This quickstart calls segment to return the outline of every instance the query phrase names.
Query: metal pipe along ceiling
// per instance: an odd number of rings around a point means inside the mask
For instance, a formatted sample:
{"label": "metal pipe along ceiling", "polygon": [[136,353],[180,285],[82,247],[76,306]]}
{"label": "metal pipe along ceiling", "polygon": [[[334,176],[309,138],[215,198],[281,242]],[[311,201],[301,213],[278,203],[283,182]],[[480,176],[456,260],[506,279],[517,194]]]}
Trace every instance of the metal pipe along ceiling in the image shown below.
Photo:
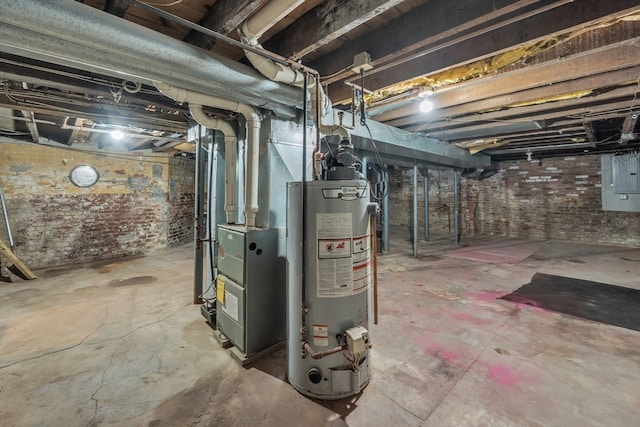
{"label": "metal pipe along ceiling", "polygon": [[3,0],[0,16],[0,51],[15,53],[81,69],[141,81],[168,83],[194,91],[239,101],[254,106],[269,109],[284,117],[295,117],[295,112],[292,107],[301,108],[301,89],[268,80],[250,67],[206,51],[73,0],[61,0],[54,2],[46,0]]}

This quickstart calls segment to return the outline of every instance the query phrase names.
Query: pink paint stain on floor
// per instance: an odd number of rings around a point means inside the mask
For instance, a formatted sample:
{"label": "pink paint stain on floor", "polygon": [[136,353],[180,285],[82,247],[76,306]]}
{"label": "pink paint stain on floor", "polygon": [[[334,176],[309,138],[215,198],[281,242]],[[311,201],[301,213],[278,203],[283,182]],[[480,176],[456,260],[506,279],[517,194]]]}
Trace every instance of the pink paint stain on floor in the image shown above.
{"label": "pink paint stain on floor", "polygon": [[539,382],[537,376],[532,374],[514,370],[513,368],[503,364],[493,364],[478,360],[477,364],[487,369],[487,377],[493,381],[505,387],[510,387],[535,384]]}
{"label": "pink paint stain on floor", "polygon": [[502,365],[489,365],[488,368],[488,377],[493,380],[503,385],[508,387],[513,386],[519,382],[520,382],[521,378],[511,371],[509,367]]}
{"label": "pink paint stain on floor", "polygon": [[466,298],[482,301],[486,301],[486,302],[495,300],[500,298],[509,293],[510,292],[504,291],[483,291],[479,292],[467,292],[462,295]]}
{"label": "pink paint stain on floor", "polygon": [[450,314],[450,317],[456,320],[465,322],[480,326],[483,325],[491,325],[495,323],[490,320],[484,319],[474,316],[466,312],[462,312],[454,312]]}
{"label": "pink paint stain on floor", "polygon": [[436,357],[449,364],[455,363],[461,359],[461,353],[456,350],[448,348],[440,342],[434,339],[432,333],[427,333],[414,340],[413,344],[420,348],[426,354]]}

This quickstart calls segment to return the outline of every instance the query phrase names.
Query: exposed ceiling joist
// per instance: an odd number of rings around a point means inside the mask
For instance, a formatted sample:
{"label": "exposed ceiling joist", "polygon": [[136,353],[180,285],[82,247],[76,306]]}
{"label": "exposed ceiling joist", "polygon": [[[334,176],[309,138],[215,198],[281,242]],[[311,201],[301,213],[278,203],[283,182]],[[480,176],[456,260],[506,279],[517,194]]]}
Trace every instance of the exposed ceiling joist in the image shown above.
{"label": "exposed ceiling joist", "polygon": [[[574,79],[584,78],[594,74],[606,73],[608,71],[628,68],[636,66],[640,61],[639,37],[584,53],[506,73],[481,79],[476,79],[456,85],[433,95],[433,102],[440,108],[446,108],[535,88],[547,85],[552,85]],[[405,106],[377,115],[375,120],[386,121],[416,113],[413,106]]]}
{"label": "exposed ceiling joist", "polygon": [[418,49],[432,45],[439,41],[464,33],[470,29],[536,2],[538,0],[504,0],[497,2],[493,0],[483,0],[471,2],[467,0],[432,0],[414,9],[410,13],[394,19],[385,25],[345,44],[329,54],[311,62],[310,66],[319,71],[322,76],[333,76],[324,81],[328,84],[351,76],[351,70],[341,72],[365,46],[372,57],[374,66],[388,63]]}
{"label": "exposed ceiling joist", "polygon": [[431,122],[473,114],[491,114],[491,111],[509,109],[519,106],[517,111],[531,111],[522,109],[528,104],[539,104],[547,106],[542,108],[552,109],[563,104],[556,104],[562,100],[562,94],[577,94],[581,92],[594,92],[594,96],[601,92],[603,87],[613,88],[618,85],[627,84],[637,78],[638,72],[637,67],[633,67],[592,75],[585,77],[506,94],[463,104],[447,107],[438,106],[427,116],[415,115],[387,121],[387,124],[398,127],[405,127],[420,122],[427,121]]}
{"label": "exposed ceiling joist", "polygon": [[[248,18],[261,4],[261,0],[217,0],[208,8],[206,13],[197,24],[217,32],[226,35]],[[194,30],[190,30],[183,40],[186,42],[207,50],[211,49],[216,43],[216,39],[213,37]]]}
{"label": "exposed ceiling joist", "polygon": [[638,134],[634,132],[639,116],[640,115],[636,112],[632,113],[629,113],[625,118],[622,129],[620,143],[622,144],[626,144],[630,141],[638,138]]}
{"label": "exposed ceiling joist", "polygon": [[129,7],[129,2],[126,0],[106,0],[105,2],[104,11],[122,18],[124,17],[126,12]]}
{"label": "exposed ceiling joist", "polygon": [[[313,51],[343,35],[402,2],[402,0],[334,0],[325,2],[308,12],[287,28],[265,43],[265,47],[283,56],[298,59],[302,58]],[[349,63],[344,65],[351,64],[352,56]]]}
{"label": "exposed ceiling joist", "polygon": [[[368,72],[365,78],[365,87],[370,90],[377,90],[396,83],[432,73],[457,65],[492,56],[510,49],[537,41],[548,40],[555,35],[565,34],[572,29],[584,28],[585,25],[624,14],[638,9],[637,0],[618,0],[614,2],[603,2],[599,0],[582,0],[569,3],[547,12],[533,15],[486,33],[463,40],[453,45],[446,45],[447,49],[437,46],[431,50],[423,50],[413,59],[404,62],[401,66],[389,68],[379,67]],[[351,98],[351,88],[337,81],[331,87],[329,93],[334,103],[348,102]],[[423,25],[431,25],[438,17],[426,17]]]}
{"label": "exposed ceiling joist", "polygon": [[26,124],[31,134],[32,140],[34,142],[38,142],[40,137],[37,125],[33,111],[21,110],[20,111],[22,115],[26,119]]}

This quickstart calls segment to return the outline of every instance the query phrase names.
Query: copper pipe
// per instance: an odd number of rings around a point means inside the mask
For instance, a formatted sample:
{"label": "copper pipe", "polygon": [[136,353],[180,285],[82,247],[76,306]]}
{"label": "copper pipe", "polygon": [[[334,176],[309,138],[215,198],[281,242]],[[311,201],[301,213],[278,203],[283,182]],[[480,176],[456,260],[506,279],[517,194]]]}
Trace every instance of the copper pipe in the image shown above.
{"label": "copper pipe", "polygon": [[377,214],[373,213],[371,216],[371,232],[370,236],[371,240],[372,259],[373,271],[373,305],[374,325],[378,325],[378,306],[377,283]]}
{"label": "copper pipe", "polygon": [[332,354],[340,352],[346,349],[346,345],[337,347],[323,352],[315,352],[311,346],[307,342],[303,342],[303,347],[307,354],[311,356],[314,359],[320,359]]}

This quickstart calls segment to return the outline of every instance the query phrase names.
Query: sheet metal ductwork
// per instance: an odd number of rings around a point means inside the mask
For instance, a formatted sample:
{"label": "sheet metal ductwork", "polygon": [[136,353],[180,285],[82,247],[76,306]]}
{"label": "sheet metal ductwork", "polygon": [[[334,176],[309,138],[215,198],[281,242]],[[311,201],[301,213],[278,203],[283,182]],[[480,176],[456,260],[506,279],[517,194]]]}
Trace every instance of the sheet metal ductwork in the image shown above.
{"label": "sheet metal ductwork", "polygon": [[301,89],[269,80],[250,67],[211,53],[73,0],[61,0],[53,2],[46,0],[7,0],[2,2],[0,17],[0,51],[19,55],[86,70],[148,83],[155,82],[164,82],[194,91],[239,101],[257,107],[268,109],[285,118],[295,118],[295,108],[302,108]]}

